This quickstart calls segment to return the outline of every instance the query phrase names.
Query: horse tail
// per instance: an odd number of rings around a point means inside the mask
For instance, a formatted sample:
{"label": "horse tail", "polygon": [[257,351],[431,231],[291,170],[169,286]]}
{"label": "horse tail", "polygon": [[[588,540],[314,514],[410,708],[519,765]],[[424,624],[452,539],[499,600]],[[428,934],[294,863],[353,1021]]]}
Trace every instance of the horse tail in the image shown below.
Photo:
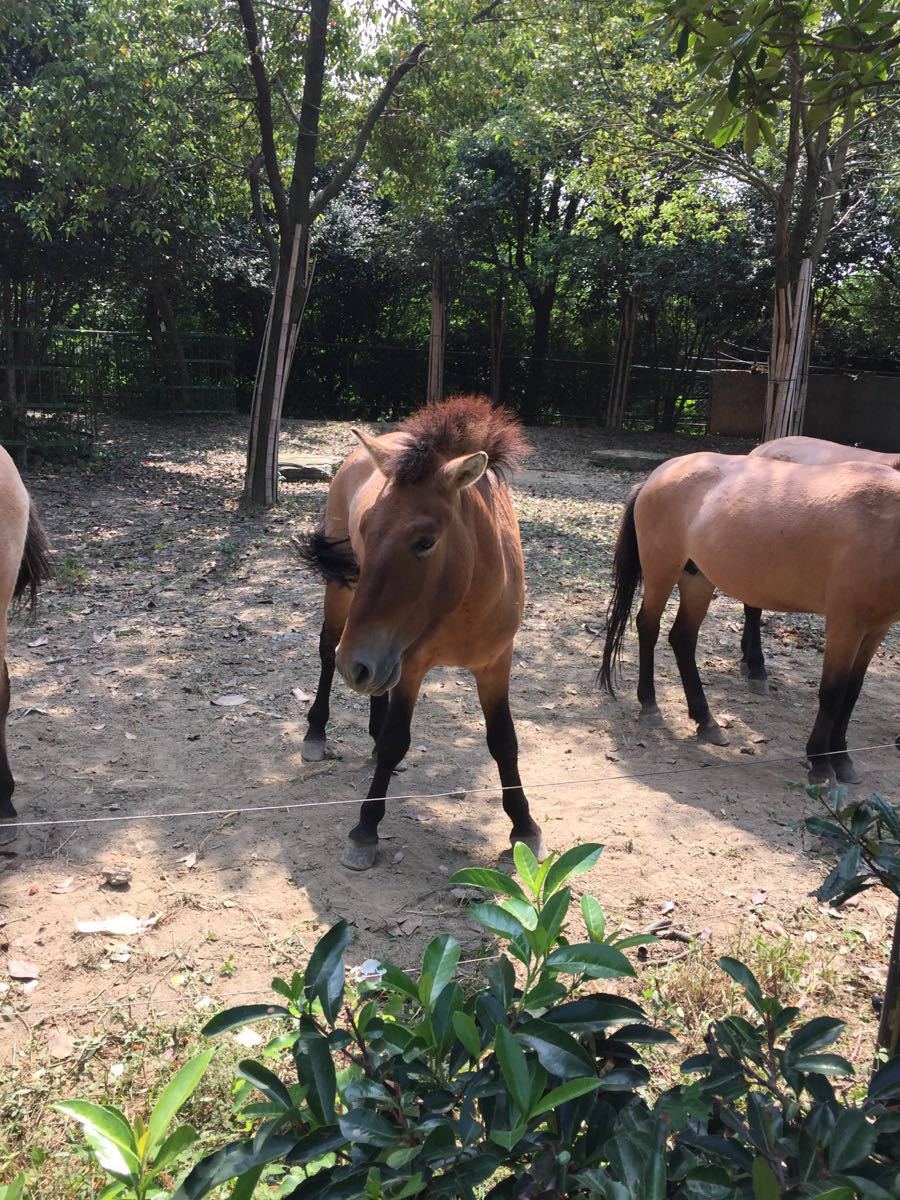
{"label": "horse tail", "polygon": [[38,590],[41,584],[52,577],[52,562],[48,537],[37,513],[34,503],[29,500],[29,514],[25,545],[12,598],[19,600],[27,591],[29,612],[32,617],[36,614]]}
{"label": "horse tail", "polygon": [[324,526],[320,525],[317,529],[305,537],[294,539],[293,544],[304,567],[320,577],[326,584],[335,583],[342,587],[352,587],[359,579],[359,564],[353,551],[349,538],[330,538],[325,535]]}
{"label": "horse tail", "polygon": [[598,681],[600,688],[614,696],[613,676],[619,672],[619,658],[635,595],[642,580],[642,573],[634,514],[635,505],[643,484],[638,484],[628,495],[615,546],[613,564],[613,594],[607,610],[606,635]]}

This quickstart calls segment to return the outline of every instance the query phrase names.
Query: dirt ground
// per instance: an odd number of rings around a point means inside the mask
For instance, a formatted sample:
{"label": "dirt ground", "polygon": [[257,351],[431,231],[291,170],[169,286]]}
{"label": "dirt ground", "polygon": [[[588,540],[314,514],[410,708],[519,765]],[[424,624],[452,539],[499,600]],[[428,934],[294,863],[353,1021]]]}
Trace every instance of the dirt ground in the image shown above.
{"label": "dirt ground", "polygon": [[[410,969],[431,937],[449,930],[474,960],[488,952],[463,906],[442,888],[443,879],[463,865],[494,863],[509,840],[471,678],[442,669],[428,677],[414,717],[413,745],[388,806],[377,869],[356,875],[338,865],[342,844],[372,773],[366,707],[339,682],[334,689],[330,745],[340,757],[315,767],[300,761],[307,702],[317,683],[321,587],[297,567],[289,539],[311,527],[324,502],[325,484],[285,484],[283,505],[262,519],[238,513],[245,423],[217,420],[148,425],[118,421],[106,425],[93,463],[31,471],[27,476],[60,560],[60,578],[45,590],[37,623],[14,622],[9,655],[13,689],[8,738],[21,820],[74,819],[75,824],[23,829],[0,849],[0,1061],[13,1059],[29,1041],[85,1034],[117,1006],[134,1015],[212,1008],[237,998],[267,999],[270,978],[300,965],[322,930],[342,915],[355,925],[350,961],[385,956]],[[599,645],[587,629],[606,608],[612,542],[631,475],[589,469],[586,454],[604,441],[596,432],[543,430],[530,468],[514,484],[528,567],[529,600],[515,658],[512,692],[526,790],[552,850],[595,839],[607,849],[583,887],[602,899],[613,922],[642,931],[667,911],[679,930],[704,935],[718,952],[741,932],[795,937],[830,965],[836,1009],[863,1014],[855,1049],[868,1055],[873,1031],[864,1014],[885,973],[892,906],[886,894],[869,893],[836,915],[808,896],[828,869],[791,826],[813,803],[786,785],[803,777],[802,750],[814,712],[823,636],[818,618],[769,616],[764,636],[774,688],[768,699],[749,694],[737,669],[740,607],[720,596],[701,633],[700,661],[713,708],[730,725],[727,748],[697,744],[668,646],[659,655],[664,728],[639,729],[633,692],[636,646],[630,638],[622,693],[617,703],[596,693]],[[851,730],[851,746],[891,744],[900,720],[899,640],[895,630],[874,660]],[[283,459],[310,452],[340,458],[352,441],[344,424],[287,423]],[[896,801],[898,758],[892,745],[858,755],[866,786]],[[133,936],[75,933],[75,920],[104,920],[124,913],[156,922]],[[37,985],[9,978],[10,958],[35,965]],[[106,869],[131,872],[125,890],[102,882]],[[465,799],[399,797],[459,790]],[[178,814],[236,808],[251,810],[235,816]],[[84,822],[139,814],[140,821]]]}

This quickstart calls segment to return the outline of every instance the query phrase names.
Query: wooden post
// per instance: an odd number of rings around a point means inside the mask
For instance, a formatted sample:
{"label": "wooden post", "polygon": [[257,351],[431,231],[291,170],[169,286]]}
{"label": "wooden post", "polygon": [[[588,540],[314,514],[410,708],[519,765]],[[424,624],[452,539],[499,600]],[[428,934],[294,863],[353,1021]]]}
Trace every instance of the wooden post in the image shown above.
{"label": "wooden post", "polygon": [[620,299],[620,319],[615,358],[605,425],[607,429],[619,429],[623,426],[625,408],[628,395],[638,304],[638,297],[636,291],[628,290],[622,292]]}
{"label": "wooden post", "polygon": [[801,261],[793,297],[789,287],[776,288],[772,343],[770,352],[763,439],[767,441],[801,433],[805,414],[810,349],[809,345],[812,262],[808,258]]}
{"label": "wooden post", "polygon": [[444,388],[444,373],[447,329],[447,282],[442,253],[438,250],[434,252],[432,261],[431,314],[431,327],[429,343],[428,371],[426,391],[426,404],[438,403],[443,398]]}

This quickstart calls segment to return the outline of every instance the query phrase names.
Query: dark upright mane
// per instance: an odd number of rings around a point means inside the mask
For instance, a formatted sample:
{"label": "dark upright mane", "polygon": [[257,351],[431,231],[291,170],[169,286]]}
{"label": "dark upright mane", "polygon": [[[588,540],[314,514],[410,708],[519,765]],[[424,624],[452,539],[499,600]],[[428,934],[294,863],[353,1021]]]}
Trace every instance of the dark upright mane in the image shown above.
{"label": "dark upright mane", "polygon": [[507,471],[515,469],[531,450],[518,419],[507,409],[493,406],[487,398],[471,395],[453,397],[420,410],[400,425],[400,431],[408,435],[410,443],[396,455],[391,473],[394,480],[400,484],[418,483],[435,473],[444,461],[482,450],[487,453],[490,466],[501,476]]}

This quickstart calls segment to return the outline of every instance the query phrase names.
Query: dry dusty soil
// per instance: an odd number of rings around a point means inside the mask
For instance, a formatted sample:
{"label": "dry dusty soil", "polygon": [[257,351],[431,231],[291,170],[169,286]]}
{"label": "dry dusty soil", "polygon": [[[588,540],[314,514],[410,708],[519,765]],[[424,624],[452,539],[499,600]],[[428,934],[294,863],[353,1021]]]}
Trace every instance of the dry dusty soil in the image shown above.
{"label": "dry dusty soil", "polygon": [[[45,589],[36,625],[14,621],[9,652],[13,694],[8,733],[21,820],[72,823],[22,828],[0,850],[0,1063],[14,1061],[26,1045],[65,1046],[123,1009],[133,1017],[217,1008],[234,997],[267,999],[269,979],[300,964],[322,930],[342,915],[354,924],[351,962],[382,955],[413,968],[427,940],[444,930],[458,937],[469,960],[491,952],[460,902],[442,887],[447,876],[464,865],[495,863],[509,834],[471,678],[449,669],[427,679],[414,719],[412,748],[388,805],[377,869],[353,875],[338,860],[372,769],[364,703],[338,683],[333,695],[332,762],[305,766],[300,755],[307,702],[317,683],[321,586],[298,568],[290,538],[311,528],[324,502],[325,484],[285,484],[281,507],[260,519],[239,513],[244,422],[220,420],[162,424],[108,423],[91,464],[31,470],[27,476],[60,560],[60,578]],[[525,784],[550,848],[561,850],[586,839],[606,843],[599,868],[578,882],[603,900],[612,921],[638,932],[667,915],[680,932],[704,937],[712,954],[756,934],[794,938],[830,980],[830,1009],[853,1015],[855,1044],[843,1050],[865,1061],[872,1044],[871,996],[884,977],[892,909],[886,894],[868,893],[839,915],[809,898],[828,865],[792,826],[814,803],[787,785],[803,777],[802,750],[814,712],[823,636],[818,618],[768,616],[765,638],[774,690],[767,699],[749,694],[737,669],[740,607],[718,597],[701,634],[700,661],[714,710],[731,726],[724,749],[696,743],[668,646],[659,653],[663,728],[639,728],[633,694],[636,648],[630,638],[619,701],[597,694],[598,643],[589,632],[607,605],[612,542],[631,475],[588,468],[587,454],[601,439],[587,431],[539,431],[532,465],[514,483],[528,566],[529,602],[517,645],[512,690]],[[874,660],[850,733],[864,775],[864,785],[896,801],[898,758],[892,744],[900,717],[896,630]],[[286,425],[284,459],[310,453],[340,458],[352,441],[344,424],[293,422]],[[75,920],[106,920],[124,914],[155,922],[134,934],[75,933]],[[9,978],[9,959],[32,963],[37,983]],[[663,959],[684,952],[684,943],[665,942],[650,953]],[[125,889],[103,882],[106,870],[131,873]],[[426,798],[460,788],[465,798]]]}

